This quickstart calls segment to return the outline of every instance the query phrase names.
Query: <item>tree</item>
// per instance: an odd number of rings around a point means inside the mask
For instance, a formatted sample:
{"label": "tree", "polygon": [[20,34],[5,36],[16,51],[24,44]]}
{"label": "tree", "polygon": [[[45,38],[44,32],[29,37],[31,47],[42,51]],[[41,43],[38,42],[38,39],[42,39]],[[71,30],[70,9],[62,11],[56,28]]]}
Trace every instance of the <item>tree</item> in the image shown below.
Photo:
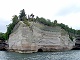
{"label": "tree", "polygon": [[25,10],[24,9],[20,11],[19,19],[22,21],[23,21],[23,17],[26,17]]}
{"label": "tree", "polygon": [[25,26],[30,26],[30,24],[26,18],[27,17],[23,17],[24,22],[23,20],[23,22],[27,25]]}
{"label": "tree", "polygon": [[29,16],[31,16],[32,19],[34,17],[33,13]]}
{"label": "tree", "polygon": [[32,21],[34,22],[34,17],[33,12],[30,16]]}
{"label": "tree", "polygon": [[13,32],[13,29],[15,26],[19,21],[17,15],[14,15],[12,19],[12,23],[7,26],[6,38],[7,39],[8,39],[10,34]]}
{"label": "tree", "polygon": [[79,35],[80,35],[80,30],[76,30],[76,34]]}
{"label": "tree", "polygon": [[52,25],[50,20],[48,18],[47,20],[47,25],[50,26]]}
{"label": "tree", "polygon": [[18,23],[19,22],[18,17],[17,15],[14,15],[12,19],[12,22],[14,25]]}
{"label": "tree", "polygon": [[54,24],[56,27],[57,23],[57,20],[54,20]]}
{"label": "tree", "polygon": [[0,40],[5,40],[5,38],[4,33],[0,32]]}

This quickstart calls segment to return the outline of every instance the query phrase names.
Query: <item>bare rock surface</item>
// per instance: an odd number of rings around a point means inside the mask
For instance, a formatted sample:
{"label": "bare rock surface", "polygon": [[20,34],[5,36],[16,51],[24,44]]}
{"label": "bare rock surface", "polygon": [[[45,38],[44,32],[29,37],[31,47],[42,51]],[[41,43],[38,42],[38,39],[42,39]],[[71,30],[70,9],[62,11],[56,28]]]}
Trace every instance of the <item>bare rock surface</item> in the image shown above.
{"label": "bare rock surface", "polygon": [[66,31],[57,26],[55,27],[51,27],[45,26],[41,24],[37,23],[34,23],[30,22],[30,26],[27,26],[21,21],[14,27],[13,32],[9,37],[8,44],[9,42],[9,50],[21,53],[29,53],[36,52],[40,49],[43,51],[58,51],[69,50],[73,48],[74,44],[74,42],[70,40],[69,36]]}

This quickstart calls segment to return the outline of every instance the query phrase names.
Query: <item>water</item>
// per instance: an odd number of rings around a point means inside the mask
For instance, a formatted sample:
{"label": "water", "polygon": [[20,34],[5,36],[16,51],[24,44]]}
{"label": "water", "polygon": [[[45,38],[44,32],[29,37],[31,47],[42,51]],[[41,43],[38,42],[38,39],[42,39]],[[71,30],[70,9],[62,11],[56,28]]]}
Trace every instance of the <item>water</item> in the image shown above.
{"label": "water", "polygon": [[80,50],[72,50],[72,51],[58,52],[41,52],[29,54],[21,54],[13,52],[0,51],[0,60],[80,60]]}

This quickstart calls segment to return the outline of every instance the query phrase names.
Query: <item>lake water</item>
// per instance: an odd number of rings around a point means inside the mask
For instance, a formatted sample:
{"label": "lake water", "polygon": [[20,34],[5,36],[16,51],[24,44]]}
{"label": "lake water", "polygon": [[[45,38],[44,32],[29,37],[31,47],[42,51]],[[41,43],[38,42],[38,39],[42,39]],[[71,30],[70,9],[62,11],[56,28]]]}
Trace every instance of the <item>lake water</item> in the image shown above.
{"label": "lake water", "polygon": [[72,51],[59,52],[41,52],[29,54],[21,54],[13,52],[0,51],[0,60],[80,60],[80,50],[70,50]]}

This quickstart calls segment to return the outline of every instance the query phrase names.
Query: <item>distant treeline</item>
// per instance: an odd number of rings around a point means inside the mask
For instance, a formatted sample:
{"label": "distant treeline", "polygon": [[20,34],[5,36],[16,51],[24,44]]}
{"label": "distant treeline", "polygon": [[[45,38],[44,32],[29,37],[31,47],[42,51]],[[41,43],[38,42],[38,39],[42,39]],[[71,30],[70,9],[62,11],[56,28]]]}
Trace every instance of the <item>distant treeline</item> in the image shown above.
{"label": "distant treeline", "polygon": [[29,15],[26,15],[24,8],[22,11],[21,9],[19,16],[15,15],[14,15],[12,19],[12,23],[10,23],[7,27],[7,32],[5,33],[0,33],[0,40],[8,40],[9,38],[9,36],[13,31],[14,26],[20,21],[22,21],[27,25],[25,26],[30,26],[30,22],[29,24],[30,21],[37,22],[38,22],[45,25],[53,27],[55,26],[59,26],[66,31],[67,31],[71,39],[72,39],[72,35],[74,35],[74,36],[78,34],[79,36],[80,34],[80,30],[76,30],[68,27],[69,26],[62,23],[57,23],[57,20],[54,20],[52,23],[51,20],[43,18],[44,17],[38,17],[38,15],[35,19],[33,14]]}

